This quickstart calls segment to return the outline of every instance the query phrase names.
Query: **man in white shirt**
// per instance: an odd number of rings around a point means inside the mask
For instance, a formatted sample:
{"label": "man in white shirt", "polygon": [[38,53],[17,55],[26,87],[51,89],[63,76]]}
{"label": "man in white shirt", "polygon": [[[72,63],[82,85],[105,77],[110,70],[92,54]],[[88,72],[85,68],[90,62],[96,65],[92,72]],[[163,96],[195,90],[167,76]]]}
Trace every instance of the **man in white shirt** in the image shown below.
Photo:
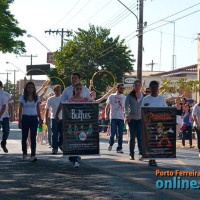
{"label": "man in white shirt", "polygon": [[108,119],[108,114],[110,110],[110,119],[111,131],[108,149],[108,151],[111,151],[114,143],[114,138],[115,134],[117,134],[118,140],[118,145],[117,150],[116,148],[117,153],[123,153],[122,147],[123,137],[124,118],[124,110],[125,98],[127,98],[123,95],[124,89],[125,89],[123,84],[122,83],[118,83],[116,87],[118,93],[112,94],[108,97],[106,104],[107,103],[105,111],[107,121]]}
{"label": "man in white shirt", "polygon": [[[79,83],[81,80],[80,74],[78,73],[73,73],[71,76],[71,86],[67,87],[63,92],[62,94],[60,103],[56,113],[55,118],[58,122],[59,121],[59,117],[58,116],[62,108],[62,103],[66,103],[68,99],[72,97],[73,95],[74,84]],[[82,86],[82,90],[81,97],[85,97],[86,98],[90,101],[94,100],[93,99],[88,88],[84,86]]]}
{"label": "man in white shirt", "polygon": [[58,151],[58,147],[62,150],[63,137],[62,132],[62,111],[61,111],[58,116],[59,120],[60,121],[56,121],[55,118],[56,113],[59,105],[60,104],[61,96],[61,86],[59,85],[55,85],[53,89],[55,94],[55,96],[49,97],[47,101],[46,110],[46,124],[48,125],[50,124],[49,119],[49,113],[51,108],[51,116],[50,116],[52,123],[52,134],[53,132],[52,139],[52,154],[56,155]]}
{"label": "man in white shirt", "polygon": [[[158,94],[159,85],[157,81],[151,81],[149,85],[149,87],[151,90],[151,94],[145,97],[144,98],[142,102],[142,106],[155,107],[168,107],[166,102],[164,98],[165,97],[163,97],[159,95]],[[149,166],[157,166],[157,163],[154,158],[153,160],[149,160]]]}
{"label": "man in white shirt", "polygon": [[6,108],[4,114],[3,112],[2,121],[0,123],[1,123],[3,135],[2,136],[1,146],[4,152],[7,153],[8,153],[8,150],[6,146],[6,142],[8,138],[9,134],[10,127],[9,124],[9,109],[10,111],[10,120],[12,123],[13,119],[13,100],[11,98],[10,94],[4,91],[3,90],[3,85],[1,81],[0,82],[0,89],[3,93],[6,101]]}

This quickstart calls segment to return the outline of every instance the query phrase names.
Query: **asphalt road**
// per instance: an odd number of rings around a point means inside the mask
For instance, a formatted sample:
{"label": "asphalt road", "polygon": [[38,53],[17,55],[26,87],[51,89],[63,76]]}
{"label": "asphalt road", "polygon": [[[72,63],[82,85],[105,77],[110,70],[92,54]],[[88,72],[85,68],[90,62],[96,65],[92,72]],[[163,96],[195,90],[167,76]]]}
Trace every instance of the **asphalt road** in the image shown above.
{"label": "asphalt road", "polygon": [[[80,163],[80,168],[75,169],[66,156],[63,156],[61,152],[56,155],[51,155],[51,149],[46,145],[37,144],[37,155],[38,161],[33,164],[30,160],[22,161],[21,140],[21,132],[17,127],[17,123],[11,124],[11,130],[7,146],[10,153],[5,154],[1,148],[0,153],[0,200],[9,199],[64,199],[87,200],[94,199],[117,200],[136,199],[141,200],[146,199],[150,200],[161,199],[180,199],[184,200],[195,199],[199,199],[200,194],[200,190],[196,189],[156,189],[156,182],[159,180],[172,180],[172,177],[162,177],[156,176],[156,170],[164,171],[168,170],[174,172],[175,170],[186,171],[199,170],[200,158],[198,158],[198,149],[188,149],[177,148],[177,159],[168,159],[158,160],[158,167],[150,167],[147,160],[141,161],[137,159],[133,161],[129,160],[128,143],[126,140],[123,144],[124,154],[117,154],[115,151],[116,145],[115,143],[112,152],[107,152],[108,138],[105,134],[101,134],[100,145],[100,155],[82,156]],[[185,180],[195,180],[200,183],[199,177],[180,177]]]}

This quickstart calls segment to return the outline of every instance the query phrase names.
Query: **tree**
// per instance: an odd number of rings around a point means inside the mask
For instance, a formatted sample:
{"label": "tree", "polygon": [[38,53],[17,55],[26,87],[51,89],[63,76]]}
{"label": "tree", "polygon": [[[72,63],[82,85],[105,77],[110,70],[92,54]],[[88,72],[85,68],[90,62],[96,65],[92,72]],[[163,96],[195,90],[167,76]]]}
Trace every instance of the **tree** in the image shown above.
{"label": "tree", "polygon": [[19,36],[23,36],[24,33],[26,33],[26,31],[19,28],[18,26],[18,22],[10,12],[8,9],[9,9],[9,5],[11,2],[12,4],[14,0],[0,0],[0,51],[2,51],[4,53],[11,53],[20,54],[26,52],[25,48],[25,44],[23,41],[17,40],[15,39],[19,37]]}
{"label": "tree", "polygon": [[[66,42],[65,46],[61,49],[53,54],[56,60],[54,63],[56,66],[57,73],[59,77],[63,76],[63,79],[66,85],[70,85],[70,76],[72,72],[80,72],[81,76],[84,81],[81,83],[89,85],[90,80],[95,72],[99,70],[106,70],[112,73],[116,80],[116,82],[122,82],[123,75],[127,72],[133,71],[133,65],[134,61],[133,56],[128,48],[124,43],[124,40],[120,40],[118,35],[115,39],[110,36],[110,30],[101,27],[90,25],[88,30],[84,30],[79,28],[76,32],[72,33],[70,38]],[[94,81],[95,88],[102,92],[106,90],[106,86],[113,85],[113,79],[110,75],[106,73],[98,74],[98,80]]]}
{"label": "tree", "polygon": [[181,78],[175,82],[169,79],[163,79],[162,82],[161,91],[162,89],[162,94],[166,92],[175,94],[176,93],[180,95],[183,95],[187,97],[191,97],[193,92],[197,92],[199,89],[198,85],[199,83],[198,81],[190,80],[189,81],[185,78]]}

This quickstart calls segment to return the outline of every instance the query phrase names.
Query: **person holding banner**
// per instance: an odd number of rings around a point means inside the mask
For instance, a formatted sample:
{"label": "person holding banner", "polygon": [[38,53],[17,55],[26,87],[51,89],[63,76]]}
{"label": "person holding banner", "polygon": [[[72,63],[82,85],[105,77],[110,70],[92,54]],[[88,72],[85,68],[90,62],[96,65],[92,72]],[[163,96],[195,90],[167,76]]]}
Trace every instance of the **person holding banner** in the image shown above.
{"label": "person holding banner", "polygon": [[[71,86],[67,87],[63,92],[61,98],[60,103],[57,110],[55,117],[56,120],[59,121],[59,117],[58,116],[62,108],[62,103],[66,103],[67,102],[69,98],[73,97],[74,85],[74,84],[79,83],[80,83],[81,79],[81,77],[79,73],[73,73],[71,76]],[[82,86],[82,90],[81,97],[85,97],[86,98],[90,101],[94,100],[93,99],[88,88],[84,86]]]}
{"label": "person holding banner", "polygon": [[117,153],[123,153],[122,147],[123,137],[124,118],[124,110],[125,98],[127,98],[123,95],[124,89],[125,89],[123,84],[122,83],[118,83],[116,87],[118,93],[112,94],[108,97],[106,104],[107,103],[105,111],[106,116],[106,120],[108,120],[108,114],[110,110],[110,117],[111,123],[110,121],[111,131],[110,138],[109,142],[108,151],[111,151],[114,143],[114,138],[115,134],[117,134],[118,140],[118,145],[117,150],[116,148]]}
{"label": "person holding banner", "polygon": [[138,147],[139,153],[139,160],[143,159],[142,158],[142,132],[141,128],[142,124],[141,115],[141,109],[142,101],[145,95],[141,91],[141,89],[142,85],[140,80],[138,79],[136,79],[133,84],[133,89],[127,96],[125,102],[125,117],[126,115],[125,123],[128,123],[129,129],[130,130],[129,141],[130,160],[134,160],[135,139],[136,136],[137,138]]}
{"label": "person holding banner", "polygon": [[62,143],[63,139],[62,128],[62,110],[59,114],[59,121],[56,121],[55,118],[56,112],[60,102],[61,96],[61,85],[55,85],[53,88],[53,89],[55,96],[50,97],[47,99],[46,110],[46,124],[47,126],[50,124],[49,117],[49,113],[51,108],[51,114],[52,130],[52,154],[55,155],[56,155],[58,151],[58,148],[59,146],[62,151]]}
{"label": "person holding banner", "polygon": [[[73,93],[73,97],[69,98],[67,102],[75,102],[77,103],[80,102],[78,103],[83,102],[88,102],[88,99],[83,97],[81,97],[82,89],[83,85],[82,87],[81,83],[75,83],[74,86]],[[79,166],[79,162],[80,156],[71,156],[70,155],[69,160],[74,163],[74,168],[78,168]]]}
{"label": "person holding banner", "polygon": [[40,105],[39,105],[41,101],[39,96],[36,94],[36,90],[35,85],[33,82],[28,82],[25,87],[24,90],[24,94],[20,97],[19,102],[19,116],[18,127],[23,130],[22,131],[22,146],[23,156],[23,160],[27,160],[27,147],[26,143],[29,129],[30,129],[31,141],[31,161],[34,162],[38,160],[35,156],[36,150],[36,139],[38,123],[38,117],[39,119],[39,124],[41,128],[43,122],[41,118],[40,111]]}
{"label": "person holding banner", "polygon": [[[168,107],[166,102],[164,98],[165,97],[163,97],[159,95],[158,94],[159,86],[158,82],[154,80],[150,82],[149,87],[151,90],[151,94],[145,97],[144,98],[142,102],[142,106],[155,107]],[[153,160],[149,160],[149,166],[157,166],[157,163],[154,158]]]}

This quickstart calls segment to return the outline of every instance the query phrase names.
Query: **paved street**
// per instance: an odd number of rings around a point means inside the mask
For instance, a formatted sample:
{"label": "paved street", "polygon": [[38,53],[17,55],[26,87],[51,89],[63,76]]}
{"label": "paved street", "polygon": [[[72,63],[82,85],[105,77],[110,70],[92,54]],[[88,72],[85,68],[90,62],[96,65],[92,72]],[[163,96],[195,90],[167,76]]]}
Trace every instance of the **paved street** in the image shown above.
{"label": "paved street", "polygon": [[[184,190],[156,189],[156,181],[163,177],[156,177],[155,173],[156,169],[163,170],[181,170],[186,171],[199,170],[200,159],[198,157],[198,149],[185,149],[177,148],[177,159],[168,159],[158,160],[158,167],[148,167],[148,161],[140,161],[137,159],[131,162],[128,158],[128,144],[126,140],[124,143],[124,154],[119,154],[115,153],[116,143],[111,152],[107,152],[108,136],[101,134],[100,145],[100,155],[94,156],[83,156],[78,169],[73,168],[73,164],[68,161],[67,157],[63,157],[61,152],[57,155],[51,155],[51,149],[46,145],[41,145],[37,144],[37,155],[38,161],[33,164],[30,160],[24,161],[21,160],[22,155],[21,148],[21,133],[16,123],[11,125],[11,131],[7,145],[9,153],[5,154],[1,148],[0,153],[0,199],[4,200],[11,199],[74,199],[78,200],[97,199],[111,199],[115,200],[138,199],[138,200],[145,199],[151,200],[160,199],[188,199],[199,199],[200,191],[189,189]],[[191,180],[196,180],[200,182],[199,177],[192,177]],[[170,177],[165,177],[165,179],[173,179]],[[184,176],[183,179],[188,179]]]}

